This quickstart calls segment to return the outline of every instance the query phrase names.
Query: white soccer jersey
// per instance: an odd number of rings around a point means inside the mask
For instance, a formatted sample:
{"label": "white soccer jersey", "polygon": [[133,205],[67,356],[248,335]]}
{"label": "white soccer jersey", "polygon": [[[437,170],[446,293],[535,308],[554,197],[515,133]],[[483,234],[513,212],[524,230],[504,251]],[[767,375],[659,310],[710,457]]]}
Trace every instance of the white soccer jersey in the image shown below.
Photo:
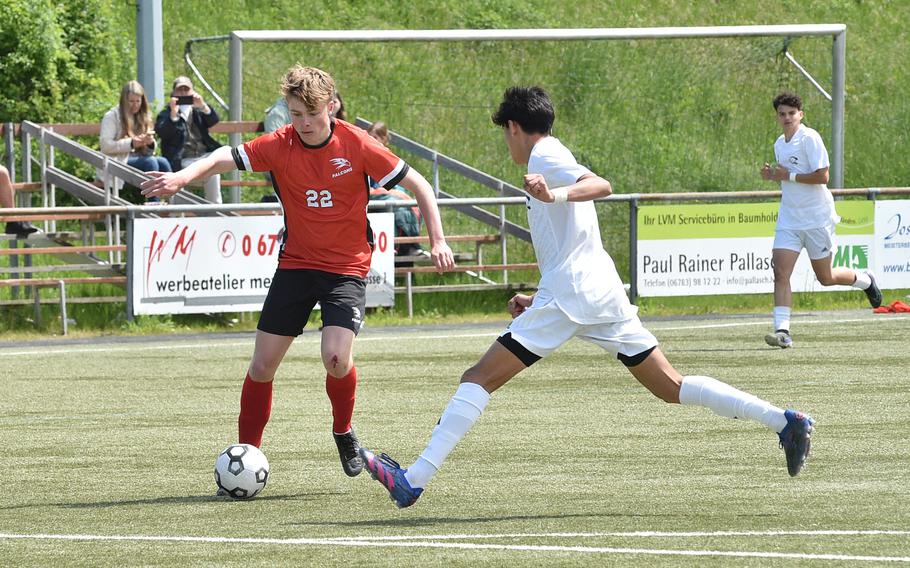
{"label": "white soccer jersey", "polygon": [[[839,219],[835,211],[833,197],[825,184],[808,184],[786,181],[781,182],[782,196],[777,225],[777,229],[804,230],[822,227],[837,223]],[[818,132],[801,124],[797,131],[788,142],[783,134],[775,141],[774,148],[777,163],[798,174],[807,174],[829,166],[829,158],[824,144]]]}
{"label": "white soccer jersey", "polygon": [[[552,298],[570,320],[585,325],[626,320],[637,314],[637,308],[630,304],[612,259],[603,247],[596,210],[593,201],[579,202],[547,203],[528,197],[528,220],[541,275],[536,301],[544,302]],[[548,136],[539,140],[532,150],[528,164],[528,174],[542,174],[550,189],[569,186],[591,171],[577,163],[572,153],[556,138]]]}

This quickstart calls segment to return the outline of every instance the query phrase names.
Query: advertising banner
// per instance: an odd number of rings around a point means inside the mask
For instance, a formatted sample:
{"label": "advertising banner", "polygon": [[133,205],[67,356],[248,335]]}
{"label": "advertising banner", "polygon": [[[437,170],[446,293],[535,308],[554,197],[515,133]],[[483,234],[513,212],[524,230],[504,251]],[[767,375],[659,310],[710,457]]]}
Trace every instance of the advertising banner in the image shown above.
{"label": "advertising banner", "polygon": [[[638,239],[637,246],[638,292],[641,297],[765,293],[773,292],[772,248],[779,203],[771,203],[672,205],[644,206],[638,209]],[[873,203],[868,201],[838,201],[835,208],[842,219],[836,229],[836,248],[832,265],[859,269],[872,267],[871,250],[874,236]],[[791,279],[792,291],[847,290],[844,286],[822,287],[816,280],[807,254],[801,253]]]}
{"label": "advertising banner", "polygon": [[877,201],[875,205],[875,274],[881,288],[910,288],[910,201],[906,200],[898,201]]}
{"label": "advertising banner", "polygon": [[[129,265],[131,285],[130,291],[134,315],[260,311],[276,268],[280,246],[279,234],[283,226],[284,216],[146,218],[133,220]],[[393,249],[394,221],[392,213],[369,213],[369,217],[376,245],[367,282],[367,307],[394,305],[394,253]]]}

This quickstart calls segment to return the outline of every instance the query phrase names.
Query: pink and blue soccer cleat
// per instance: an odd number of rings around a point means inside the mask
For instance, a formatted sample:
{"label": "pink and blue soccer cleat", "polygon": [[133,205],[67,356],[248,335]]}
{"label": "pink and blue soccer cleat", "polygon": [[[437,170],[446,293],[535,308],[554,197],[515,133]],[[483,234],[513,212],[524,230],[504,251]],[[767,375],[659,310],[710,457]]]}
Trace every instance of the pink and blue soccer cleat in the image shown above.
{"label": "pink and blue soccer cleat", "polygon": [[365,467],[369,472],[372,478],[380,482],[389,493],[390,498],[400,509],[413,505],[423,492],[423,488],[412,488],[405,477],[406,469],[402,469],[398,463],[387,455],[383,453],[378,457],[368,450],[361,447],[359,451]]}
{"label": "pink and blue soccer cleat", "polygon": [[810,451],[810,436],[814,429],[814,420],[809,416],[801,412],[793,410],[785,410],[787,425],[779,434],[780,446],[785,452],[789,476],[797,476],[805,463]]}

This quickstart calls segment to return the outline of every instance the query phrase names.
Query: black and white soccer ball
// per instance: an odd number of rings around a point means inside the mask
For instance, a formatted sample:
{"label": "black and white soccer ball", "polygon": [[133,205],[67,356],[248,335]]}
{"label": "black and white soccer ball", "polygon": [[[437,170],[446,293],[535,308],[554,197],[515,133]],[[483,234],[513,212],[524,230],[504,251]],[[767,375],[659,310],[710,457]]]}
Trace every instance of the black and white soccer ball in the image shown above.
{"label": "black and white soccer ball", "polygon": [[235,444],[226,448],[216,459],[214,470],[214,476],[217,486],[231,497],[235,499],[249,499],[255,496],[266,486],[269,475],[269,464],[264,454],[255,446],[248,444]]}

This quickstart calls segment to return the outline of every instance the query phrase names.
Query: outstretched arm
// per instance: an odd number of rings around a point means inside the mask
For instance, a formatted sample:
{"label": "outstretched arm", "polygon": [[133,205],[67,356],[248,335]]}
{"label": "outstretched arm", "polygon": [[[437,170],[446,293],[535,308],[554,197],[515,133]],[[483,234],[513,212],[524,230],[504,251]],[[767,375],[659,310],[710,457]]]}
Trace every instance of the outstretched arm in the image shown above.
{"label": "outstretched arm", "polygon": [[142,195],[149,197],[164,197],[171,196],[190,183],[207,178],[213,175],[228,172],[237,168],[232,155],[232,147],[222,146],[205,158],[195,162],[186,168],[174,173],[156,172],[150,172],[152,179],[144,181],[140,187]]}
{"label": "outstretched arm", "polygon": [[542,202],[551,203],[558,201],[584,202],[608,196],[613,192],[610,182],[601,177],[594,174],[587,174],[578,179],[574,184],[555,189],[550,189],[542,175],[538,174],[529,174],[524,176],[524,189],[532,197]]}
{"label": "outstretched arm", "polygon": [[431,246],[431,256],[434,264],[440,272],[449,270],[455,266],[453,254],[446,242],[439,212],[432,187],[421,174],[411,167],[405,177],[399,183],[414,194],[423,219],[426,224]]}

